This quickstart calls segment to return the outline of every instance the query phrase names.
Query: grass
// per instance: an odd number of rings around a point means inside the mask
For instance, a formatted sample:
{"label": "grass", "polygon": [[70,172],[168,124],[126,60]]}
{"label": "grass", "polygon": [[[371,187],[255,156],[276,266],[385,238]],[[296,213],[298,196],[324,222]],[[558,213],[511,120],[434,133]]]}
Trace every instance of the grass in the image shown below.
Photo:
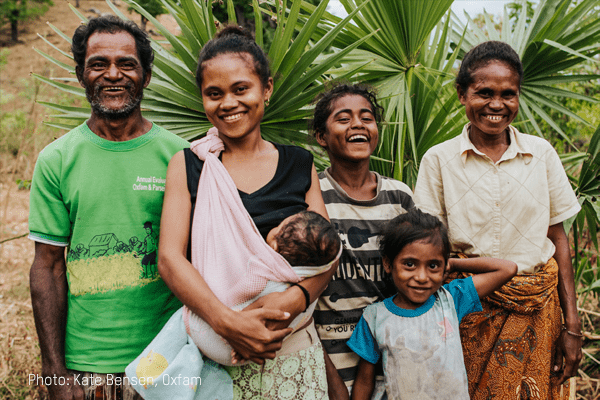
{"label": "grass", "polygon": [[8,61],[7,58],[10,52],[11,51],[7,48],[0,48],[0,70],[6,65]]}
{"label": "grass", "polygon": [[[3,156],[0,162],[0,171],[3,175],[2,180],[11,175],[10,179],[30,180],[38,153],[48,144],[65,133],[65,132],[56,128],[43,124],[44,114],[47,110],[36,102],[40,100],[55,102],[62,105],[77,106],[82,101],[66,93],[43,84],[39,81],[29,77],[17,83],[17,95],[0,88],[0,130],[2,134],[0,138],[0,152]],[[47,77],[52,72],[46,72]]]}
{"label": "grass", "polygon": [[[42,124],[43,109],[35,102],[40,99],[59,102],[66,105],[72,105],[77,103],[66,94],[55,89],[41,84],[32,78],[17,81],[13,92],[9,92],[8,87],[0,88],[0,168],[0,399],[47,399],[47,390],[43,387],[30,384],[29,380],[30,374],[40,374],[41,364],[39,345],[34,323],[29,290],[29,268],[33,259],[33,243],[25,237],[28,232],[27,226],[29,187],[37,155],[46,145],[65,132]],[[6,59],[10,50],[3,47],[0,51],[0,74],[6,66]],[[45,75],[50,75],[53,71],[46,71]]]}
{"label": "grass", "polygon": [[[39,372],[41,368],[40,352],[34,325],[30,298],[28,272],[33,256],[33,243],[24,237],[0,244],[0,399],[45,399],[45,389],[36,386],[28,385],[28,376]],[[28,190],[18,191],[13,183],[0,183],[0,203],[3,207],[2,224],[0,234],[2,240],[20,235],[27,232]],[[12,192],[9,207],[5,207],[9,192]],[[12,191],[7,190],[12,186]]]}

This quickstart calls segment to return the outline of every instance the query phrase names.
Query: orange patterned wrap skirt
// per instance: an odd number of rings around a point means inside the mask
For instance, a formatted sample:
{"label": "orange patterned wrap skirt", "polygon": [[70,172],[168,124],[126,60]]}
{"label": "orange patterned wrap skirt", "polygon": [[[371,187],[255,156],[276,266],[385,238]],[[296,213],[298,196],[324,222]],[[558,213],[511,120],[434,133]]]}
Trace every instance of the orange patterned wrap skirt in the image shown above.
{"label": "orange patterned wrap skirt", "polygon": [[517,275],[499,290],[481,301],[483,311],[467,315],[462,321],[460,329],[471,400],[505,399],[510,400],[566,400],[574,397],[574,384],[568,381],[558,386],[558,375],[553,374],[552,369],[557,340],[561,332],[562,318],[557,288],[558,278],[558,265],[554,259],[551,260],[537,272]]}

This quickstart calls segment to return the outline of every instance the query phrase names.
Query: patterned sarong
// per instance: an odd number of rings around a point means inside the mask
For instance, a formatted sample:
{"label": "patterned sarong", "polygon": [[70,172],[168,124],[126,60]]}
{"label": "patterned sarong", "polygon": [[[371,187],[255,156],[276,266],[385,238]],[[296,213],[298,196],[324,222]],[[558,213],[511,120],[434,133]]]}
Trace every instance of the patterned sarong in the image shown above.
{"label": "patterned sarong", "polygon": [[557,287],[558,279],[558,265],[554,259],[550,259],[548,263],[535,273],[525,273],[516,276],[499,290],[481,301],[483,311],[470,314],[463,319],[460,326],[463,350],[469,383],[469,393],[472,400],[506,399],[511,400],[569,400],[572,384],[568,381],[558,386],[558,376],[551,371],[556,348],[555,344],[560,334],[562,319]]}

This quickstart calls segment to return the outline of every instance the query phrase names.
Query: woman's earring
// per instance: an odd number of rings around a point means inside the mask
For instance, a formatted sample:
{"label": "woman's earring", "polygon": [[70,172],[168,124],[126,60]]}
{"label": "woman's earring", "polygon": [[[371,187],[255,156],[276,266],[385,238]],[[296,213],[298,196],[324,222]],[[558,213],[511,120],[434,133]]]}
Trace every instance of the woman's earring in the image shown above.
{"label": "woman's earring", "polygon": [[268,107],[269,105],[270,99],[266,99],[264,103],[265,107]]}

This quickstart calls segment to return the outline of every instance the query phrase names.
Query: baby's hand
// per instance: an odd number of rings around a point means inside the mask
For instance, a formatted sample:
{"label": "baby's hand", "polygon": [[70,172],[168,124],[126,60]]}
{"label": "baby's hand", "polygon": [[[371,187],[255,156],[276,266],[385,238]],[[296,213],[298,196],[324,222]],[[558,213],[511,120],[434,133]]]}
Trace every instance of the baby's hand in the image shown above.
{"label": "baby's hand", "polygon": [[247,359],[243,358],[241,355],[234,350],[232,348],[231,355],[231,361],[234,365],[247,361]]}

